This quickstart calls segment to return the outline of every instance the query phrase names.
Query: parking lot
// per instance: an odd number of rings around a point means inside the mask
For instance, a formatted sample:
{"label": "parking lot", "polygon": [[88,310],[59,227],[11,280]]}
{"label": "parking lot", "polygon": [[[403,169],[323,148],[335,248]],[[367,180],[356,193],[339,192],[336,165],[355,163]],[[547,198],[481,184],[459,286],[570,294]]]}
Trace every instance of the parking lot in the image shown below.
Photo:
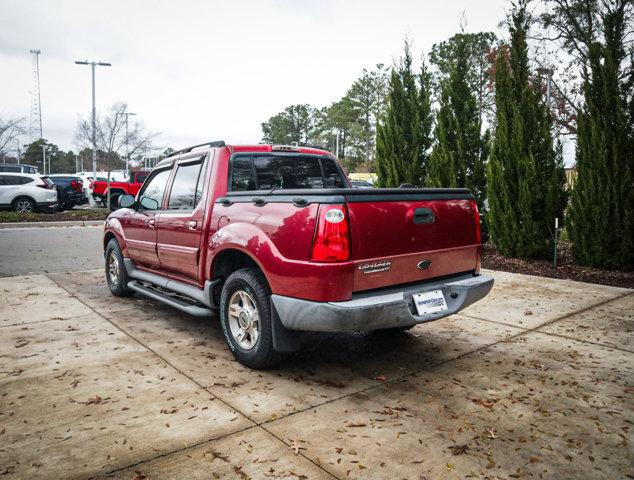
{"label": "parking lot", "polygon": [[634,412],[634,296],[630,290],[495,272],[496,285],[490,296],[461,313],[398,335],[306,335],[304,349],[270,371],[250,371],[236,362],[226,348],[219,324],[213,319],[198,319],[141,298],[118,299],[109,295],[101,270],[55,273],[0,278],[0,473],[7,478],[342,478],[624,478],[632,475]]}

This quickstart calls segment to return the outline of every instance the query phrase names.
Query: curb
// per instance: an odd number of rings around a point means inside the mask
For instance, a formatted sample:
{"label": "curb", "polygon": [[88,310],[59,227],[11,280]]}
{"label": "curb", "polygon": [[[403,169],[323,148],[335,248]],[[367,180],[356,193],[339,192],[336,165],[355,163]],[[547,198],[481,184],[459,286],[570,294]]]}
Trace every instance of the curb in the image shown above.
{"label": "curb", "polygon": [[77,221],[62,221],[40,222],[12,222],[0,223],[0,229],[30,228],[39,228],[62,227],[78,227],[99,226],[103,226],[105,221],[103,220],[81,220]]}

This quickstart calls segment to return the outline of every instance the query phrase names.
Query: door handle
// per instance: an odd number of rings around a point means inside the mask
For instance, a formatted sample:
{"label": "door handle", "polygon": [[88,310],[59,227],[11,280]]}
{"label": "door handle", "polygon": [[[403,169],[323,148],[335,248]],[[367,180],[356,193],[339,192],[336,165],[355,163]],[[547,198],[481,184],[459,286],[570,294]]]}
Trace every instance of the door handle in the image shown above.
{"label": "door handle", "polygon": [[148,226],[149,228],[154,229],[156,225],[156,220],[152,218],[153,219],[146,219],[144,222],[149,225]]}
{"label": "door handle", "polygon": [[425,224],[434,223],[435,219],[434,213],[431,209],[427,208],[418,208],[414,210],[413,221],[414,224]]}
{"label": "door handle", "polygon": [[197,227],[197,221],[193,220],[192,220],[187,223],[188,230],[195,230]]}

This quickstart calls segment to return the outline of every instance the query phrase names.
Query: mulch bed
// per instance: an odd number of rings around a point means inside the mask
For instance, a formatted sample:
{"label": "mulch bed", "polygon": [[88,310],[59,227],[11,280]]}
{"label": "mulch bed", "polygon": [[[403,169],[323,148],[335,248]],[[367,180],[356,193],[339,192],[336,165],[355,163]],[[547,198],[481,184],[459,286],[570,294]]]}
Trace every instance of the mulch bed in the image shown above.
{"label": "mulch bed", "polygon": [[483,249],[482,268],[553,278],[557,278],[604,285],[628,288],[634,289],[634,272],[625,272],[604,270],[580,266],[575,264],[572,254],[571,242],[560,240],[558,252],[557,269],[553,269],[552,261],[538,260],[527,260],[503,257],[491,244],[486,244]]}
{"label": "mulch bed", "polygon": [[32,213],[24,214],[8,211],[0,212],[0,223],[17,222],[45,222],[68,221],[105,220],[109,212],[105,209],[95,210],[70,210],[62,212],[48,213]]}

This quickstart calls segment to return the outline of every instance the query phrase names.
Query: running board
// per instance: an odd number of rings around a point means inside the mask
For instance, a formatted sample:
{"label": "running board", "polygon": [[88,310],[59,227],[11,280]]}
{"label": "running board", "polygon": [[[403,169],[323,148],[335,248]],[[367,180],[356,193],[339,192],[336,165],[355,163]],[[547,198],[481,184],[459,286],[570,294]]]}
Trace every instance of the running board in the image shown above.
{"label": "running board", "polygon": [[203,305],[211,308],[215,307],[211,303],[211,291],[216,284],[220,283],[220,279],[206,281],[203,289],[175,280],[163,276],[155,273],[137,269],[132,260],[128,258],[124,258],[124,265],[128,276],[132,279],[152,284],[165,289],[170,290],[190,298]]}
{"label": "running board", "polygon": [[201,317],[206,317],[210,316],[214,313],[210,308],[193,305],[156,290],[150,287],[146,287],[136,280],[128,282],[127,287],[141,294],[153,299],[164,303],[191,315]]}

